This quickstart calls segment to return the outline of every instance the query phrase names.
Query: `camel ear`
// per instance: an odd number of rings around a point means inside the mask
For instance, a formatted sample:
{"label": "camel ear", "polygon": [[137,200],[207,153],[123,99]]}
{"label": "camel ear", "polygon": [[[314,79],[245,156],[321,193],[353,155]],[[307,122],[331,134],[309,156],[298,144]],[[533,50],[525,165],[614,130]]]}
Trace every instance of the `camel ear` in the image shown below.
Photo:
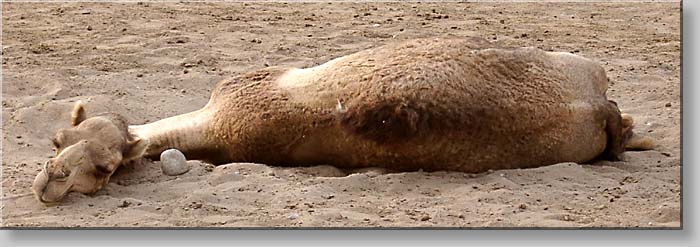
{"label": "camel ear", "polygon": [[133,139],[135,140],[129,141],[127,143],[128,147],[129,147],[127,152],[123,154],[123,162],[125,162],[137,159],[143,157],[147,149],[148,145],[148,141],[143,139],[137,138]]}
{"label": "camel ear", "polygon": [[83,102],[79,100],[75,104],[71,114],[71,122],[72,126],[76,126],[86,119],[86,115]]}

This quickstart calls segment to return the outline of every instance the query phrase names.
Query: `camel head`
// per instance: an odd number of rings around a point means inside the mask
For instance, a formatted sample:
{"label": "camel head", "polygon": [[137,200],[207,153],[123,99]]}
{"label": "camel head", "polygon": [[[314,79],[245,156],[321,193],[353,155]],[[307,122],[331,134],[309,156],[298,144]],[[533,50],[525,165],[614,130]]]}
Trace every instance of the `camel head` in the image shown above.
{"label": "camel head", "polygon": [[91,118],[87,118],[82,102],[78,101],[75,105],[71,114],[71,127],[59,130],[52,139],[57,153],[56,157],[48,160],[44,165],[42,170],[35,178],[32,189],[37,199],[44,203],[58,202],[70,192],[74,191],[85,194],[93,194],[99,190],[108,182],[110,177],[121,164],[141,157],[147,148],[147,141],[132,137],[128,132],[128,127],[124,118],[116,114],[106,113]]}

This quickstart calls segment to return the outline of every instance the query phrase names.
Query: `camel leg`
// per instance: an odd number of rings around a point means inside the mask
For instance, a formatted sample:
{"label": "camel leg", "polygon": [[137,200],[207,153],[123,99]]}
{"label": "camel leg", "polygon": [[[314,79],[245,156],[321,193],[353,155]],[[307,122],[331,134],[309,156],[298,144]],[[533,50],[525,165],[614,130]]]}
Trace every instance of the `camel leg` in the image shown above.
{"label": "camel leg", "polygon": [[230,160],[223,147],[226,145],[209,134],[210,130],[209,123],[211,120],[214,112],[206,107],[196,111],[167,118],[151,123],[140,125],[133,125],[129,126],[130,133],[148,142],[148,147],[143,157],[158,161],[162,152],[168,149],[177,149],[183,153],[188,160],[203,160],[210,163],[224,163]]}

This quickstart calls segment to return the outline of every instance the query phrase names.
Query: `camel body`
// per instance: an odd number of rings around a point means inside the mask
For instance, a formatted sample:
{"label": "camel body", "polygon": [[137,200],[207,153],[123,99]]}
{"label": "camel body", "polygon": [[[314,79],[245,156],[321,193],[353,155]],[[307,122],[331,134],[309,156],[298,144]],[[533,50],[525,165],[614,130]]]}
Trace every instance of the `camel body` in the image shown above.
{"label": "camel body", "polygon": [[403,171],[423,169],[427,171],[442,170],[477,172],[494,169],[535,167],[563,162],[587,162],[603,154],[607,146],[609,156],[620,154],[621,137],[620,114],[615,104],[607,100],[605,93],[608,81],[603,68],[593,61],[569,53],[547,52],[534,48],[501,49],[482,39],[447,39],[431,38],[387,45],[338,58],[318,66],[304,69],[280,67],[271,67],[240,75],[220,82],[213,91],[210,101],[200,110],[148,124],[129,127],[133,134],[150,142],[146,155],[155,159],[165,149],[178,148],[190,159],[201,159],[217,164],[236,162],[253,162],[285,166],[328,164],[342,168],[379,167]]}

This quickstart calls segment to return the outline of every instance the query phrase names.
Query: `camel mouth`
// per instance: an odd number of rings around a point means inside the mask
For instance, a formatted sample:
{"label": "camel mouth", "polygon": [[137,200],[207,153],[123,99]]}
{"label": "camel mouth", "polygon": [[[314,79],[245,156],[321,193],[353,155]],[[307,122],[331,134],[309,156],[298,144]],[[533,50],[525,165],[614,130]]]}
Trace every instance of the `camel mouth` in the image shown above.
{"label": "camel mouth", "polygon": [[72,186],[67,184],[67,180],[59,181],[51,181],[45,170],[42,170],[36,177],[32,185],[32,190],[37,200],[44,204],[52,204],[56,203],[60,201],[67,195],[70,190]]}

